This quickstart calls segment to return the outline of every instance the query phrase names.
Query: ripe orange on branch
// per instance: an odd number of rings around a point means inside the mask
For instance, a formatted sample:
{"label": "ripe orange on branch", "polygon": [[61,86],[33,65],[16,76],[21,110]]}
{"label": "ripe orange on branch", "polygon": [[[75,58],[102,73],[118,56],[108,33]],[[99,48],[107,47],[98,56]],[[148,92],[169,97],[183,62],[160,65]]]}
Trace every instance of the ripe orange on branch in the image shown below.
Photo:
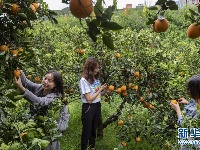
{"label": "ripe orange on branch", "polygon": [[38,3],[33,3],[32,4],[35,8],[37,12],[38,7],[39,7]]}
{"label": "ripe orange on branch", "polygon": [[141,141],[140,137],[136,137],[135,141],[136,139],[136,142],[140,142]]}
{"label": "ripe orange on branch", "polygon": [[122,93],[122,89],[120,88],[118,88],[117,91],[117,93]]}
{"label": "ripe orange on branch", "polygon": [[125,91],[123,92],[122,93],[123,98],[124,97],[128,95],[129,94]]}
{"label": "ripe orange on branch", "polygon": [[135,71],[134,74],[134,76],[139,78],[140,76],[140,75],[139,71]]}
{"label": "ripe orange on branch", "polygon": [[17,78],[19,78],[21,73],[22,72],[18,69],[16,69],[12,72],[14,72],[14,76]]}
{"label": "ripe orange on branch", "polygon": [[124,121],[123,120],[119,120],[117,124],[118,124],[118,126],[125,124],[124,123]]}
{"label": "ripe orange on branch", "polygon": [[0,51],[4,51],[7,52],[8,51],[8,47],[5,45],[1,45],[0,47]]}
{"label": "ripe orange on branch", "polygon": [[41,81],[42,80],[38,77],[35,77],[35,82],[37,82],[37,83]]}
{"label": "ripe orange on branch", "polygon": [[34,5],[32,4],[30,4],[30,7],[34,13],[36,13],[36,9]]}
{"label": "ripe orange on branch", "polygon": [[136,85],[132,88],[137,91],[139,87],[137,86],[139,85]]}
{"label": "ripe orange on branch", "polygon": [[13,57],[17,57],[18,54],[18,50],[11,50],[11,53]]}
{"label": "ripe orange on branch", "polygon": [[92,0],[70,0],[70,4],[69,7],[72,14],[74,16],[77,18],[85,18],[89,16],[91,16],[89,15],[93,12],[94,6],[93,8]]}
{"label": "ripe orange on branch", "polygon": [[21,9],[19,6],[20,5],[18,5],[14,3],[13,5],[12,3],[11,12],[14,14],[18,13]]}
{"label": "ripe orange on branch", "polygon": [[126,147],[126,142],[122,141],[121,143],[123,147]]}
{"label": "ripe orange on branch", "polygon": [[200,35],[200,25],[196,25],[196,23],[194,23],[190,25],[187,30],[187,36],[190,38],[194,39],[199,37]]}
{"label": "ripe orange on branch", "polygon": [[114,86],[112,85],[111,84],[108,88],[108,90],[113,91],[114,91]]}
{"label": "ripe orange on branch", "polygon": [[122,85],[121,88],[122,91],[126,91],[126,86],[124,85]]}
{"label": "ripe orange on branch", "polygon": [[117,53],[116,56],[118,58],[122,57],[121,56],[120,53]]}
{"label": "ripe orange on branch", "polygon": [[157,19],[156,21],[155,19],[154,26],[156,28],[154,28],[156,32],[164,32],[168,29],[169,25],[168,20],[166,19]]}

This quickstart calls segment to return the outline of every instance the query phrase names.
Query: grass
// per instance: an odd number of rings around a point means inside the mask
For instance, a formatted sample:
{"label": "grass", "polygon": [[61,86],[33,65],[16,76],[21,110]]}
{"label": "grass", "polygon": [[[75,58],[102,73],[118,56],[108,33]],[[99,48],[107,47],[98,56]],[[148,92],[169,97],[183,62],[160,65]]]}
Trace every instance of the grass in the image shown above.
{"label": "grass", "polygon": [[[67,130],[63,133],[63,136],[60,141],[61,143],[61,150],[80,150],[80,143],[82,127],[81,118],[81,104],[82,104],[81,100],[79,101],[74,101],[69,104],[69,109],[70,117],[69,126]],[[120,141],[119,142],[117,138],[116,140],[116,135],[118,130],[116,124],[117,123],[113,123],[109,125],[104,129],[104,136],[102,139],[98,139],[97,137],[96,144],[96,149],[100,150],[104,150],[113,149],[119,145]],[[102,114],[103,120],[108,117],[113,113],[114,113],[116,109],[112,109],[109,103],[103,101],[101,102],[102,106]]]}
{"label": "grass", "polygon": [[[149,149],[154,150],[167,149],[171,149],[175,150],[177,148],[168,148],[160,147],[159,142],[159,138],[155,137],[150,137],[144,138],[141,134],[141,142],[137,143],[135,140],[136,137],[135,132],[131,132],[127,131],[122,131],[122,126],[117,126],[117,120],[116,122],[109,124],[104,130],[104,135],[102,139],[97,138],[96,143],[96,149],[99,150],[114,150],[114,148],[116,148],[128,150],[147,150]],[[70,103],[69,104],[69,109],[70,117],[69,126],[67,130],[63,133],[63,136],[60,141],[61,143],[61,150],[80,150],[80,143],[82,127],[81,118],[81,107],[82,103],[81,100],[77,100]],[[127,119],[128,114],[132,114],[134,118],[133,120],[135,121],[139,119],[145,120],[145,112],[149,111],[141,106],[131,106],[128,104],[126,104],[124,110],[121,115],[122,116],[119,116],[118,120],[125,120],[125,122],[124,126],[128,126],[126,124],[132,120]],[[102,114],[103,122],[114,113],[115,113],[118,107],[121,102],[121,98],[117,97],[110,99],[111,103],[103,101],[103,97],[101,102],[102,106]],[[120,143],[121,143],[121,141],[118,137],[117,139],[117,135],[119,132],[126,136],[132,137],[131,138],[130,142],[127,142],[127,146],[123,148]],[[137,125],[139,129],[141,123],[141,125],[145,124],[142,122],[138,122]],[[134,126],[128,129],[134,131]],[[134,112],[129,111],[134,109]]]}

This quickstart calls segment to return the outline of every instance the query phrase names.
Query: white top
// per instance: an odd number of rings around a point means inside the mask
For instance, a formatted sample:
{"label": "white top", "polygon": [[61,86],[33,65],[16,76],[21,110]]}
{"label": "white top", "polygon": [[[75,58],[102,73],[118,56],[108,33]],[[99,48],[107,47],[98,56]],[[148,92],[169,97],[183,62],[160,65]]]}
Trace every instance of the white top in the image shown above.
{"label": "white top", "polygon": [[[99,80],[96,80],[92,83],[94,84],[90,84],[84,77],[82,77],[79,83],[79,87],[81,95],[81,99],[83,103],[87,103],[86,99],[85,98],[84,94],[89,93],[90,93],[90,97],[92,95],[97,91],[98,91],[101,86],[101,84]],[[92,103],[96,103],[100,101],[101,100],[100,95],[100,93]]]}

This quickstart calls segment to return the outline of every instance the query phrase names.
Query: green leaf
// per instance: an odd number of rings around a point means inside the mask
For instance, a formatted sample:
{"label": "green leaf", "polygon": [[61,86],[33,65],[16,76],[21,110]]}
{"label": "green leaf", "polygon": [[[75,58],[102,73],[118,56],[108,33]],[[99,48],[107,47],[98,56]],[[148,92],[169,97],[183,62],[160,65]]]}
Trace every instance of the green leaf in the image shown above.
{"label": "green leaf", "polygon": [[195,11],[191,9],[189,9],[190,12],[193,17],[195,15],[198,16],[198,12]]}
{"label": "green leaf", "polygon": [[93,22],[89,22],[88,26],[89,26],[87,33],[88,33],[91,39],[92,39],[95,43],[97,39],[97,35],[100,34],[100,31],[97,27]]}
{"label": "green leaf", "polygon": [[158,7],[156,6],[152,6],[147,8],[150,10],[158,10]]}
{"label": "green leaf", "polygon": [[18,15],[21,21],[22,20],[23,21],[27,19],[27,18],[26,14],[22,13],[18,13]]}
{"label": "green leaf", "polygon": [[57,13],[55,11],[49,10],[49,14],[53,15],[57,15]]}
{"label": "green leaf", "polygon": [[115,22],[105,22],[100,26],[106,29],[113,30],[119,30],[124,28],[117,23]]}
{"label": "green leaf", "polygon": [[198,5],[198,11],[200,14],[200,5]]}
{"label": "green leaf", "polygon": [[104,8],[103,8],[102,4],[102,0],[97,0],[97,1],[94,7],[94,12],[96,15],[97,16],[102,16]]}
{"label": "green leaf", "polygon": [[113,50],[114,48],[113,39],[112,41],[111,34],[109,33],[104,33],[102,36],[103,40],[103,43],[109,48]]}
{"label": "green leaf", "polygon": [[53,18],[51,18],[53,23],[58,24],[58,23],[57,19],[56,19],[52,17]]}
{"label": "green leaf", "polygon": [[117,0],[113,0],[113,5],[115,8],[116,10],[117,6]]}
{"label": "green leaf", "polygon": [[23,98],[23,95],[16,95],[15,97],[14,95],[14,100],[19,100]]}
{"label": "green leaf", "polygon": [[11,100],[13,100],[15,96],[20,94],[18,91],[14,90],[13,90],[7,94],[6,93],[6,97],[7,97]]}
{"label": "green leaf", "polygon": [[167,3],[167,0],[158,0],[155,5],[160,5],[165,4],[166,1]]}
{"label": "green leaf", "polygon": [[166,4],[168,6],[176,5],[176,2],[174,1],[167,1]]}
{"label": "green leaf", "polygon": [[109,6],[104,12],[103,16],[110,21],[113,14],[113,12],[115,9],[114,4],[113,6]]}
{"label": "green leaf", "polygon": [[11,102],[6,102],[6,107],[11,108],[16,108],[16,106]]}
{"label": "green leaf", "polygon": [[174,4],[176,5],[170,5],[169,8],[171,10],[178,10],[178,5]]}

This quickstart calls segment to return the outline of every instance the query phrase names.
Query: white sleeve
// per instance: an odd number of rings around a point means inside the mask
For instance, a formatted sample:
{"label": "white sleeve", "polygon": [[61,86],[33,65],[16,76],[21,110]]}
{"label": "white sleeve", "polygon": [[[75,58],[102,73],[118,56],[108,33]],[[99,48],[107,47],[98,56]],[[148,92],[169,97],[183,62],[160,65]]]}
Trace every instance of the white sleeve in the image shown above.
{"label": "white sleeve", "polygon": [[82,79],[81,81],[80,79],[80,89],[82,94],[90,93],[91,91],[89,85],[87,81]]}

